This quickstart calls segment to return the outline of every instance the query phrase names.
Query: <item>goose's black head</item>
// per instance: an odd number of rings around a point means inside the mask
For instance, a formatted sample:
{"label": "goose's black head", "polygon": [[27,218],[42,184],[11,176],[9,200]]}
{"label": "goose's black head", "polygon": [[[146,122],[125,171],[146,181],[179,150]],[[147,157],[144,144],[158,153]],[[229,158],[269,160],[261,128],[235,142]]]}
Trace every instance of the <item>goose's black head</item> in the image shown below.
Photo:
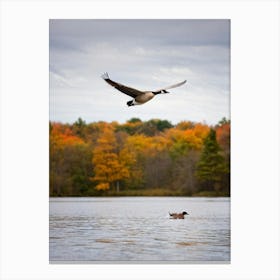
{"label": "goose's black head", "polygon": [[184,212],[181,213],[184,215],[190,215],[188,213],[184,211]]}
{"label": "goose's black head", "polygon": [[163,94],[170,93],[166,90],[162,90],[158,91],[153,91],[152,93],[155,95],[159,94]]}

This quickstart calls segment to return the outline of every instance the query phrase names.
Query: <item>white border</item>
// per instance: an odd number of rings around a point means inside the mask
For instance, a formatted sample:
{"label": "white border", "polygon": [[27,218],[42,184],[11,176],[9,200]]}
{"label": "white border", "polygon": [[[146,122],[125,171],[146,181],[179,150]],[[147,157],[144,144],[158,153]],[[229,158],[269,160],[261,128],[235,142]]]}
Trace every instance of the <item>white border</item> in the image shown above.
{"label": "white border", "polygon": [[[1,279],[182,279],[279,279],[279,170],[279,28],[279,1],[273,1],[134,1],[28,1],[1,1],[1,194]],[[48,18],[211,18],[231,18],[232,57],[231,90],[232,138],[232,256],[230,265],[52,265],[48,264],[48,92]]]}

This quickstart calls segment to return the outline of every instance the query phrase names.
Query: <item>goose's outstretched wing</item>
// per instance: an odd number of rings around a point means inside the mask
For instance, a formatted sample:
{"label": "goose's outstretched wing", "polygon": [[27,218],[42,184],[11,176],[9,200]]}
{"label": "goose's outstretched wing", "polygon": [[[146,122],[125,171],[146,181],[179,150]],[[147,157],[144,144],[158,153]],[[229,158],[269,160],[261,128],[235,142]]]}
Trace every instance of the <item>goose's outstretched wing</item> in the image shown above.
{"label": "goose's outstretched wing", "polygon": [[181,82],[170,86],[166,87],[165,88],[154,91],[152,92],[159,93],[168,93],[168,91],[166,90],[173,88],[178,87],[186,83],[186,80],[185,80]]}
{"label": "goose's outstretched wing", "polygon": [[110,79],[108,74],[106,71],[101,77],[109,84],[114,87],[118,90],[134,98],[141,94],[143,94],[143,92],[133,88],[129,87],[126,86],[116,82]]}

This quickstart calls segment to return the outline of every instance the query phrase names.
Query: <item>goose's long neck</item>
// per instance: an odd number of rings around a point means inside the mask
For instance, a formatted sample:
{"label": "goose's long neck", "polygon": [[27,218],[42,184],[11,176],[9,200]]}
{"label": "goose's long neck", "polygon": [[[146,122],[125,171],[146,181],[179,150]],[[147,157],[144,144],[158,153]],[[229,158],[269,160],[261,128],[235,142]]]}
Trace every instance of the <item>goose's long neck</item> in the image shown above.
{"label": "goose's long neck", "polygon": [[161,90],[159,91],[153,91],[152,93],[155,95],[160,94],[164,94],[169,93],[169,92],[165,90]]}

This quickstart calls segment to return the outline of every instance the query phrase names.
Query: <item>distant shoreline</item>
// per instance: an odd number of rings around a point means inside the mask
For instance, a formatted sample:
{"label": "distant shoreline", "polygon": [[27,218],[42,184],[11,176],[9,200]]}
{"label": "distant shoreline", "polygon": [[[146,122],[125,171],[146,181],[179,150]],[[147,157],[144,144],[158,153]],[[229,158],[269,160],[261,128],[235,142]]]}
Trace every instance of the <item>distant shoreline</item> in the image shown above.
{"label": "distant shoreline", "polygon": [[153,191],[148,192],[148,191],[134,191],[129,192],[125,191],[123,191],[117,192],[112,192],[104,194],[96,195],[61,195],[63,196],[56,195],[52,195],[48,197],[230,197],[230,194],[228,194],[217,192],[207,192],[205,191],[197,193],[190,195],[176,193],[172,193],[169,191],[165,192]]}

